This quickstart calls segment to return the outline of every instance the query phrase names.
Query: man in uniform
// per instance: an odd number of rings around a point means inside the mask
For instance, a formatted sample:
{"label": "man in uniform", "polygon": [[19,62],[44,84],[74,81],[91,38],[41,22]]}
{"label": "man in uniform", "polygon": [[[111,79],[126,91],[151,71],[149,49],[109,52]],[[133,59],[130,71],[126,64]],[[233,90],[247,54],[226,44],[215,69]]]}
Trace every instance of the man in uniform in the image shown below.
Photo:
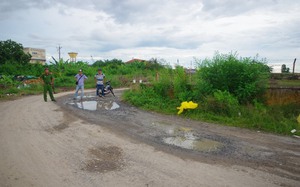
{"label": "man in uniform", "polygon": [[47,102],[47,90],[49,93],[50,97],[53,102],[57,102],[56,101],[53,96],[52,90],[52,86],[54,83],[54,78],[52,74],[50,73],[48,68],[45,68],[45,72],[41,77],[44,83],[44,101]]}

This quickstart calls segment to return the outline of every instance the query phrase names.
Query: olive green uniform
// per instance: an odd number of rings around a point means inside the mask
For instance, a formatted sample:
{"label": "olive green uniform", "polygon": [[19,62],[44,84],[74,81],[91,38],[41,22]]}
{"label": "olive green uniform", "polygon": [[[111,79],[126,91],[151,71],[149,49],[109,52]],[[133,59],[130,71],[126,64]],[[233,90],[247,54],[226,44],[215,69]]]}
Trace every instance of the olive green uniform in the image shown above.
{"label": "olive green uniform", "polygon": [[53,77],[52,74],[43,74],[41,77],[44,82],[44,100],[46,103],[47,99],[47,90],[49,93],[50,97],[52,101],[56,101],[55,100],[53,96],[52,89],[52,85],[51,85]]}

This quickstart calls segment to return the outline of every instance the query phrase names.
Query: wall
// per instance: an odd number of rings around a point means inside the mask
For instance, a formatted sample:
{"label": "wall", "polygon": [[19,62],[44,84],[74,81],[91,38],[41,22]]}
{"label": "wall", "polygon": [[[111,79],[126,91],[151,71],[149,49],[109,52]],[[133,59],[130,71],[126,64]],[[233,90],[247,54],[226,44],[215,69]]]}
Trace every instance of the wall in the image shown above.
{"label": "wall", "polygon": [[24,52],[27,53],[29,53],[32,57],[30,61],[30,63],[40,63],[44,65],[46,61],[46,57],[45,53],[46,55],[45,49],[33,48],[24,48]]}

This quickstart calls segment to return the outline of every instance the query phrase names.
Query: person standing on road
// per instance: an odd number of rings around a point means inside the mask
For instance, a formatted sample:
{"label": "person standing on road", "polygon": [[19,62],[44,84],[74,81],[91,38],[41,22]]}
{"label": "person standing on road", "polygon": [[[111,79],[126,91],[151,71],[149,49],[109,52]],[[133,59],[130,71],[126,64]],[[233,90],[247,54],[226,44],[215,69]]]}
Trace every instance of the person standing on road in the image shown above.
{"label": "person standing on road", "polygon": [[[104,96],[104,83],[105,75],[103,74],[101,69],[99,67],[98,71],[97,75],[96,73],[94,80],[95,78],[96,84],[96,95],[99,96]],[[99,90],[101,90],[101,95],[99,94]]]}
{"label": "person standing on road", "polygon": [[78,74],[75,75],[76,83],[76,89],[74,97],[74,99],[76,99],[78,95],[78,91],[81,90],[81,101],[84,95],[84,83],[85,79],[89,78],[86,75],[82,74],[82,70],[80,69],[78,73]]}
{"label": "person standing on road", "polygon": [[52,87],[52,86],[54,83],[54,78],[52,74],[53,73],[50,73],[48,68],[45,68],[45,71],[43,75],[41,75],[41,80],[42,78],[44,85],[43,83],[44,91],[44,101],[47,102],[47,92],[49,92],[50,97],[53,102],[57,102],[56,101],[53,96]]}

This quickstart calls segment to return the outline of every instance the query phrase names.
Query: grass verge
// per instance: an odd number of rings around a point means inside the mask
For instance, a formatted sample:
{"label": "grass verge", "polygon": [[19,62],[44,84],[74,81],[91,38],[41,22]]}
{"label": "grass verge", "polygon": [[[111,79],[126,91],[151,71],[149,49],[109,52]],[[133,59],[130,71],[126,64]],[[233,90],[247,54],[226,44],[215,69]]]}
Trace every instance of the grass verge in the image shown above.
{"label": "grass verge", "polygon": [[[300,135],[300,125],[297,121],[297,118],[300,114],[300,104],[292,104],[268,106],[258,103],[251,105],[241,105],[232,107],[230,106],[218,105],[212,108],[210,101],[205,100],[205,101],[198,103],[199,107],[193,110],[185,110],[181,115],[182,117],[202,121],[221,124],[222,125],[232,126],[273,133],[287,135],[292,135],[291,130],[296,129],[297,131],[295,135]],[[123,99],[126,101],[136,106],[146,110],[156,111],[161,113],[175,115],[178,111],[176,107],[180,106],[181,102],[167,98],[163,98],[156,94],[152,88],[146,88],[148,89],[136,90],[129,90],[124,92]],[[222,110],[218,109],[223,106]]]}

